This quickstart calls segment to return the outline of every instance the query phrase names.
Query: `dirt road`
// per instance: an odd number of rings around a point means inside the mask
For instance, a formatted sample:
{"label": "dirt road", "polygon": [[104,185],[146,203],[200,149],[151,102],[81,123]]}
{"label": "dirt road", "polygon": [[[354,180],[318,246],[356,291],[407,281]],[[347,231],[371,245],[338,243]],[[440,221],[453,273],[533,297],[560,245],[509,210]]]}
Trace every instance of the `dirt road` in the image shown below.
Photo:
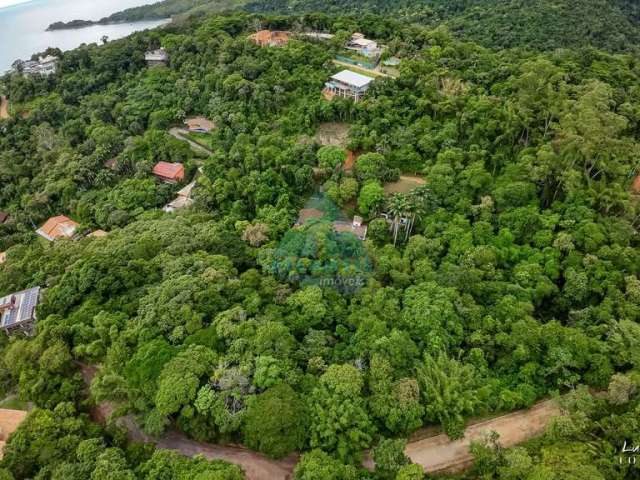
{"label": "dirt road", "polygon": [[174,127],[174,128],[169,129],[169,134],[177,139],[188,143],[191,148],[195,151],[202,153],[208,156],[214,154],[211,150],[193,141],[186,137],[185,134],[189,132],[181,128]]}
{"label": "dirt road", "polygon": [[210,459],[221,459],[238,465],[244,470],[247,480],[287,480],[292,478],[293,470],[298,459],[298,455],[292,455],[282,460],[274,460],[245,448],[239,447],[215,445],[203,443],[188,439],[180,432],[172,431],[156,443],[157,447],[165,449],[176,450],[185,455],[190,456],[201,454]]}
{"label": "dirt road", "polygon": [[[484,421],[470,424],[467,428],[463,439],[452,441],[444,434],[409,442],[405,452],[413,462],[422,466],[427,473],[460,471],[472,463],[472,457],[469,451],[470,442],[481,440],[494,430],[500,435],[499,440],[502,446],[510,447],[541,434],[552,418],[561,414],[560,410],[555,400],[545,400],[528,410],[522,410]],[[274,460],[240,446],[210,444],[189,439],[183,433],[173,430],[169,432],[161,439],[152,439],[142,432],[130,414],[115,421],[127,429],[129,440],[155,443],[158,448],[174,450],[188,456],[201,454],[210,459],[221,459],[240,466],[244,470],[247,480],[288,480],[292,478],[293,471],[298,459],[298,455],[292,455],[282,460]],[[115,408],[111,402],[102,402],[92,410],[92,418],[104,424]],[[84,364],[78,362],[85,382],[89,386],[97,371],[96,367]],[[368,455],[362,465],[372,470],[374,466],[373,460]]]}
{"label": "dirt road", "polygon": [[4,96],[0,96],[0,119],[6,119],[10,118],[8,110],[8,102],[7,98],[3,95]]}
{"label": "dirt road", "polygon": [[502,446],[507,447],[516,445],[543,433],[552,418],[561,414],[557,403],[553,400],[547,400],[537,404],[530,409],[518,411],[468,426],[463,439],[452,441],[443,434],[409,443],[406,449],[406,453],[414,463],[419,464],[429,473],[460,470],[472,464],[472,457],[469,451],[470,442],[481,440],[493,431],[499,433],[499,441]]}

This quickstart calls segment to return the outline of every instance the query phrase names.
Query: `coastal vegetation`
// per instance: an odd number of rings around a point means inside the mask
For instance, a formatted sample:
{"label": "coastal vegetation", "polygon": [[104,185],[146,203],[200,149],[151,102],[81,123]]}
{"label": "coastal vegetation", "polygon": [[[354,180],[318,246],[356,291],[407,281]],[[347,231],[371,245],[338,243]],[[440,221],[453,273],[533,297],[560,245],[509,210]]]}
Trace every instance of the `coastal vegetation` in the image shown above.
{"label": "coastal vegetation", "polygon": [[172,18],[177,21],[184,16],[191,16],[223,11],[239,7],[244,4],[245,0],[163,0],[154,3],[126,9],[112,14],[99,20],[79,19],[66,22],[58,21],[51,23],[47,29],[49,31],[88,27],[94,25],[106,25],[124,23],[167,19]]}
{"label": "coastal vegetation", "polygon": [[[7,256],[0,268],[1,294],[40,284],[44,288],[35,337],[0,337],[0,389],[36,406],[6,445],[0,479],[242,479],[236,465],[184,456],[129,441],[116,420],[100,426],[89,417],[97,403],[110,402],[117,416],[136,423],[150,437],[161,438],[176,429],[201,442],[239,443],[276,459],[300,451],[295,479],[422,479],[423,471],[403,456],[404,440],[423,426],[436,426],[453,439],[461,437],[467,420],[529,407],[542,398],[563,395],[566,414],[542,437],[515,449],[501,449],[498,438],[474,446],[475,465],[462,479],[632,479],[634,466],[616,457],[623,441],[639,444],[636,422],[640,363],[640,255],[637,229],[640,205],[631,185],[640,168],[640,62],[610,37],[591,37],[575,26],[575,42],[594,44],[614,53],[546,35],[545,27],[501,44],[493,36],[504,27],[468,33],[491,48],[461,38],[443,26],[418,25],[411,16],[367,14],[335,11],[347,1],[319,13],[294,3],[288,15],[234,12],[193,16],[158,30],[141,32],[121,40],[60,52],[57,72],[49,76],[6,75],[1,79],[15,115],[0,121],[0,206],[13,220],[0,225],[0,248]],[[401,60],[398,79],[378,77],[362,102],[324,99],[321,93],[345,38],[357,31],[381,41]],[[48,218],[61,213],[74,218],[84,233],[101,228],[108,235],[45,243],[33,231]],[[324,42],[293,35],[285,46],[261,48],[246,38],[259,27],[276,30],[332,32],[336,37]],[[192,114],[212,119],[215,129],[196,135],[213,153],[201,154],[168,132]],[[162,184],[151,175],[159,161],[183,164],[186,178],[182,184]],[[335,230],[333,220],[358,215],[369,227],[366,241]],[[169,214],[161,208],[194,178],[194,205]],[[348,133],[344,145],[321,145],[315,133],[329,123]],[[302,208],[320,191],[329,199],[313,206],[327,217],[295,225]],[[167,66],[147,68],[144,52],[162,47],[170,57]],[[405,173],[419,180],[409,191],[384,191]],[[441,15],[452,15],[457,4],[465,23],[473,20],[466,2],[450,2]],[[377,467],[372,473],[361,468],[363,453],[370,448]],[[87,389],[81,366],[94,365],[98,372]],[[631,12],[631,3],[605,2],[617,12]],[[320,280],[353,279],[348,288]],[[401,3],[392,8],[405,13],[415,8]],[[531,8],[550,9],[546,2],[531,2]],[[349,151],[358,157],[348,169]]]}

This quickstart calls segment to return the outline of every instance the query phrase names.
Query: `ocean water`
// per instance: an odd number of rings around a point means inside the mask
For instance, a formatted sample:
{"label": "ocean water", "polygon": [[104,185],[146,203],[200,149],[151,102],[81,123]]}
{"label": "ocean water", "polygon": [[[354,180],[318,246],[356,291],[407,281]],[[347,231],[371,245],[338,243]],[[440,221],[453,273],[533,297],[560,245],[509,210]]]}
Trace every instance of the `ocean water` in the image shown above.
{"label": "ocean water", "polygon": [[155,27],[165,22],[161,21],[139,22],[114,25],[98,25],[86,28],[47,32],[46,28],[52,23],[58,21],[68,21],[76,19],[97,20],[121,10],[155,2],[154,0],[0,0],[0,73],[8,69],[15,59],[29,59],[33,53],[42,51],[49,47],[56,47],[66,51],[75,48],[83,43],[100,43],[102,36],[107,35],[110,40],[124,37],[133,32]]}

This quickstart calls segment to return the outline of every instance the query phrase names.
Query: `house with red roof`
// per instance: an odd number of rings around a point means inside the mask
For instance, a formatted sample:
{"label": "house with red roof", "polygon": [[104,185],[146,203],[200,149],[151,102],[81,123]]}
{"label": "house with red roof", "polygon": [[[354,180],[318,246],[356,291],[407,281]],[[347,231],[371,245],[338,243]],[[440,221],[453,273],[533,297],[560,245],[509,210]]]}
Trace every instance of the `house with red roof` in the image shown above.
{"label": "house with red roof", "polygon": [[37,230],[36,233],[49,241],[53,241],[62,238],[73,238],[74,235],[79,224],[76,222],[63,215],[52,217],[46,221],[44,225]]}
{"label": "house with red roof", "polygon": [[179,163],[172,163],[161,161],[156,164],[153,168],[153,174],[159,179],[164,182],[174,184],[183,181],[185,176],[185,172],[184,165]]}

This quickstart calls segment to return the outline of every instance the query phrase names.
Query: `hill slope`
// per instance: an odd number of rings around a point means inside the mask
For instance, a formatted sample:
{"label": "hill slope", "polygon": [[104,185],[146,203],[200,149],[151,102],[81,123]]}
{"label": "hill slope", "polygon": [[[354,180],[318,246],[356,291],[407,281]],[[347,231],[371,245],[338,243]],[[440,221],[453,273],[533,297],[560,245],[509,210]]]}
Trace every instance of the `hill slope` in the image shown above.
{"label": "hill slope", "polygon": [[444,23],[461,38],[474,41],[493,48],[527,47],[532,49],[579,48],[588,45],[615,52],[636,51],[640,42],[640,6],[629,0],[418,0],[365,0],[356,2],[349,0],[260,0],[249,3],[245,8],[257,12],[273,11],[280,12],[305,12],[320,11],[330,13],[361,13],[374,12],[398,15],[416,22],[434,26]]}

